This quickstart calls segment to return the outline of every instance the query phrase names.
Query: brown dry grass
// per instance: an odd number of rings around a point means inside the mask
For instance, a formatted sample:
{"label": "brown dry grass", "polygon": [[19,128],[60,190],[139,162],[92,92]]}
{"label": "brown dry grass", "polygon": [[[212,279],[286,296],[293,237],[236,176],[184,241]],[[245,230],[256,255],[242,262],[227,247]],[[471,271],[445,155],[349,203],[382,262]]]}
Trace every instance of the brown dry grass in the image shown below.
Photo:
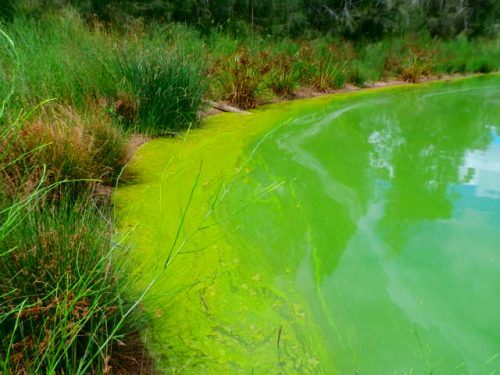
{"label": "brown dry grass", "polygon": [[44,109],[35,118],[16,129],[0,143],[0,151],[6,156],[2,162],[3,180],[10,195],[21,193],[25,195],[31,193],[43,180],[45,185],[49,185],[59,181],[73,181],[62,185],[76,191],[90,187],[97,182],[108,185],[113,185],[129,158],[126,139],[120,130],[111,124],[111,118],[97,107],[92,110],[92,115],[87,118],[80,115],[70,108],[62,105],[53,105]]}

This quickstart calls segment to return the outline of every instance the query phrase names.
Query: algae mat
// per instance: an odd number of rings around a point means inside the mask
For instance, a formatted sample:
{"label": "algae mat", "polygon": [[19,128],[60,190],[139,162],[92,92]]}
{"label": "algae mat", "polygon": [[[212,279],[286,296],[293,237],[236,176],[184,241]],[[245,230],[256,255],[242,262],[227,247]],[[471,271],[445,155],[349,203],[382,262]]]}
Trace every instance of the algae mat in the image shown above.
{"label": "algae mat", "polygon": [[447,374],[493,374],[500,369],[500,304],[497,297],[500,284],[500,112],[500,76],[487,76],[448,82],[368,91],[272,105],[248,115],[224,114],[208,119],[202,128],[189,131],[184,137],[155,140],[141,147],[129,169],[138,176],[133,184],[121,186],[116,192],[117,221],[130,247],[135,269],[145,287],[153,278],[159,277],[143,303],[153,318],[148,344],[163,371],[188,373]]}

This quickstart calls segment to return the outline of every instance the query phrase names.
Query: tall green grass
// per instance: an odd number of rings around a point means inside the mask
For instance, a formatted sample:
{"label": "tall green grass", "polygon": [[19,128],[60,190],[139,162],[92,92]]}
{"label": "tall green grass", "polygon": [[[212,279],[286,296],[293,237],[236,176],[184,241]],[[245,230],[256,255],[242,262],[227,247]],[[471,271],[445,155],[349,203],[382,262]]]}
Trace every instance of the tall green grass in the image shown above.
{"label": "tall green grass", "polygon": [[[65,8],[57,12],[48,13],[36,19],[16,16],[6,26],[18,49],[21,69],[15,95],[16,101],[21,106],[31,106],[47,98],[54,98],[82,113],[97,103],[114,115],[117,122],[127,128],[154,134],[177,132],[197,122],[203,98],[226,100],[240,107],[255,107],[259,102],[277,97],[291,98],[298,89],[311,87],[316,90],[326,92],[352,84],[359,86],[382,79],[400,79],[413,82],[430,75],[450,73],[489,72],[499,70],[500,48],[497,40],[469,39],[463,36],[448,40],[439,40],[426,35],[391,37],[376,42],[364,41],[352,42],[325,36],[312,40],[274,39],[255,34],[240,38],[215,30],[204,36],[186,26],[174,24],[145,24],[139,20],[117,27],[105,27],[97,22],[87,23],[74,9]],[[0,55],[0,94],[6,96],[12,74],[11,56],[3,51]]]}
{"label": "tall green grass", "polygon": [[206,88],[202,74],[203,67],[198,56],[188,56],[179,49],[173,49],[166,51],[159,49],[132,51],[125,50],[120,57],[120,71],[125,80],[125,89],[136,102],[137,113],[134,128],[149,134],[161,134],[183,130],[199,121],[198,114]]}
{"label": "tall green grass", "polygon": [[[138,361],[123,370],[124,357],[121,353],[126,349],[126,357],[144,358],[143,348],[136,338],[140,323],[133,316],[140,299],[135,293],[128,271],[125,249],[113,241],[115,237],[110,220],[110,206],[96,203],[91,189],[80,190],[78,195],[58,194],[56,200],[46,200],[48,196],[59,187],[72,182],[59,182],[59,175],[51,175],[57,164],[71,163],[71,158],[67,153],[78,153],[67,130],[82,127],[80,122],[69,126],[57,123],[62,116],[49,111],[42,121],[55,120],[57,125],[39,125],[38,131],[45,126],[60,137],[44,144],[48,139],[32,130],[34,144],[26,142],[33,119],[34,112],[20,112],[9,120],[6,113],[16,113],[10,106],[8,94],[0,108],[0,265],[0,374],[61,374],[114,373],[126,371],[137,373],[143,371]],[[103,137],[90,146],[90,150],[98,150],[103,154],[96,159],[105,159],[115,146],[103,146],[111,137]],[[34,186],[25,192],[23,185],[10,183],[15,176],[22,181],[34,181]],[[16,51],[11,40],[2,32],[11,55],[16,56]],[[62,148],[60,160],[51,160],[55,148]],[[31,157],[39,152],[48,152],[47,158]],[[92,137],[100,133],[88,125]],[[36,169],[39,173],[34,180],[31,175]],[[16,92],[13,83],[7,92]],[[22,162],[26,169],[14,168]],[[76,142],[87,143],[91,138],[87,138]],[[18,177],[13,174],[14,170],[20,171]],[[14,75],[12,83],[19,82]],[[19,149],[21,143],[25,148]]]}
{"label": "tall green grass", "polygon": [[127,273],[123,255],[115,254],[119,249],[111,241],[111,229],[101,217],[104,213],[89,201],[81,201],[77,203],[69,202],[43,207],[31,204],[22,209],[20,222],[0,241],[0,335],[0,352],[4,360],[1,370],[5,373],[84,373],[90,369],[102,374],[112,365],[113,345],[120,339],[126,341],[120,334],[115,334],[117,327],[124,324],[123,317],[132,297],[124,292],[131,289],[123,275]]}
{"label": "tall green grass", "polygon": [[462,73],[466,72],[487,73],[500,70],[500,40],[478,40],[472,41],[462,36],[455,39],[447,41],[441,43],[441,51],[442,58],[436,63],[435,70],[441,73]]}
{"label": "tall green grass", "polygon": [[[60,15],[47,16],[39,20],[21,17],[17,17],[10,23],[5,25],[6,31],[15,43],[20,62],[20,69],[16,86],[16,103],[23,107],[30,107],[48,98],[56,98],[60,102],[80,108],[85,108],[89,101],[102,97],[112,97],[116,90],[116,86],[119,79],[113,61],[113,41],[107,32],[95,26],[91,31],[76,12],[69,10],[64,10]],[[11,57],[3,53],[0,58],[4,67],[4,78],[11,76],[13,72],[7,67]],[[0,84],[0,94],[5,95],[8,80],[4,79]]]}
{"label": "tall green grass", "polygon": [[[76,196],[68,194],[66,189],[58,190],[57,200],[47,198],[55,190],[73,181],[59,181],[49,174],[52,168],[41,160],[29,158],[38,150],[28,150],[22,154],[10,142],[1,142],[0,147],[0,359],[0,374],[42,373],[85,374],[90,373],[116,373],[122,366],[124,347],[128,357],[144,358],[143,347],[136,339],[141,322],[133,316],[140,300],[139,294],[134,293],[133,281],[129,276],[126,249],[114,242],[115,236],[111,222],[111,206],[96,202],[92,189],[80,189]],[[32,168],[25,171],[26,176],[33,170],[40,170],[35,186],[26,193],[22,185],[15,190],[5,182],[12,174],[12,164],[24,162]],[[1,140],[11,140],[17,133],[22,134],[24,122],[30,122],[29,114],[17,116],[15,122],[0,128]],[[141,370],[139,365],[128,362],[132,369],[126,368],[133,373]],[[10,155],[17,151],[18,159],[11,160]],[[44,150],[48,145],[40,145],[39,150]]]}
{"label": "tall green grass", "polygon": [[[11,23],[4,25],[15,44],[20,62],[20,69],[16,85],[15,97],[18,108],[32,106],[47,98],[53,98],[82,114],[98,105],[113,113],[128,126],[132,125],[135,130],[154,134],[186,128],[197,121],[202,98],[206,90],[206,84],[203,75],[203,60],[200,56],[202,43],[197,34],[182,26],[161,27],[155,26],[146,27],[139,24],[134,28],[121,32],[105,29],[102,25],[86,23],[77,12],[69,8],[37,18],[15,17]],[[10,53],[3,50],[0,54],[0,93],[4,98],[7,93],[14,69]]]}

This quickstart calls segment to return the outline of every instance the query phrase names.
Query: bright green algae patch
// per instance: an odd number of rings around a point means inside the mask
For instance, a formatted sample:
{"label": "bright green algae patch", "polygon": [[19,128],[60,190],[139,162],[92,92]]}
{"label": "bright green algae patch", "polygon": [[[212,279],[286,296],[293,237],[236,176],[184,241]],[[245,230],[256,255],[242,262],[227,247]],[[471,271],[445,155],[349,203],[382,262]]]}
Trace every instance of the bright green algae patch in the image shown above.
{"label": "bright green algae patch", "polygon": [[136,184],[122,187],[117,191],[118,220],[132,247],[145,286],[172,259],[144,303],[153,316],[152,348],[165,369],[197,373],[252,373],[431,374],[489,374],[500,368],[500,306],[496,297],[500,279],[500,199],[500,78],[492,76],[451,82],[371,91],[269,106],[250,115],[226,114],[209,119],[203,129],[192,130],[185,138],[156,140],[142,147],[130,168],[140,177]]}
{"label": "bright green algae patch", "polygon": [[263,257],[258,248],[248,252],[229,243],[215,213],[223,203],[233,179],[249,173],[247,166],[249,156],[244,152],[255,137],[289,118],[288,109],[294,106],[287,105],[273,111],[257,111],[250,116],[225,114],[208,120],[202,129],[193,130],[184,138],[154,140],[140,148],[129,170],[138,176],[135,184],[119,187],[115,197],[119,224],[133,250],[132,254],[145,287],[156,275],[161,274],[145,301],[145,307],[154,317],[151,347],[164,370],[194,373],[232,373],[241,371],[259,373],[282,371],[293,373],[331,372],[333,367],[317,326],[294,287],[293,279],[285,280],[279,285],[274,285],[275,269],[259,261]]}

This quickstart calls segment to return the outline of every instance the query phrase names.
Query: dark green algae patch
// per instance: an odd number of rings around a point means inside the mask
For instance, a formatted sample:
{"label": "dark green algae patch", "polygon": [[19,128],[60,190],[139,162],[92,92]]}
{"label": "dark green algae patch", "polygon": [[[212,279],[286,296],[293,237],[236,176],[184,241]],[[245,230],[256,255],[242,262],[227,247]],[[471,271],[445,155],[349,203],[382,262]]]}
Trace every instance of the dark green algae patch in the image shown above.
{"label": "dark green algae patch", "polygon": [[183,137],[155,140],[141,147],[129,168],[138,177],[134,184],[120,186],[116,193],[117,220],[128,245],[143,287],[160,274],[144,303],[153,320],[148,345],[163,371],[193,373],[442,374],[491,374],[500,368],[500,309],[496,291],[500,283],[499,227],[500,197],[500,76],[486,76],[447,82],[364,91],[267,106],[248,115],[224,114],[209,118],[201,129],[193,129]]}

